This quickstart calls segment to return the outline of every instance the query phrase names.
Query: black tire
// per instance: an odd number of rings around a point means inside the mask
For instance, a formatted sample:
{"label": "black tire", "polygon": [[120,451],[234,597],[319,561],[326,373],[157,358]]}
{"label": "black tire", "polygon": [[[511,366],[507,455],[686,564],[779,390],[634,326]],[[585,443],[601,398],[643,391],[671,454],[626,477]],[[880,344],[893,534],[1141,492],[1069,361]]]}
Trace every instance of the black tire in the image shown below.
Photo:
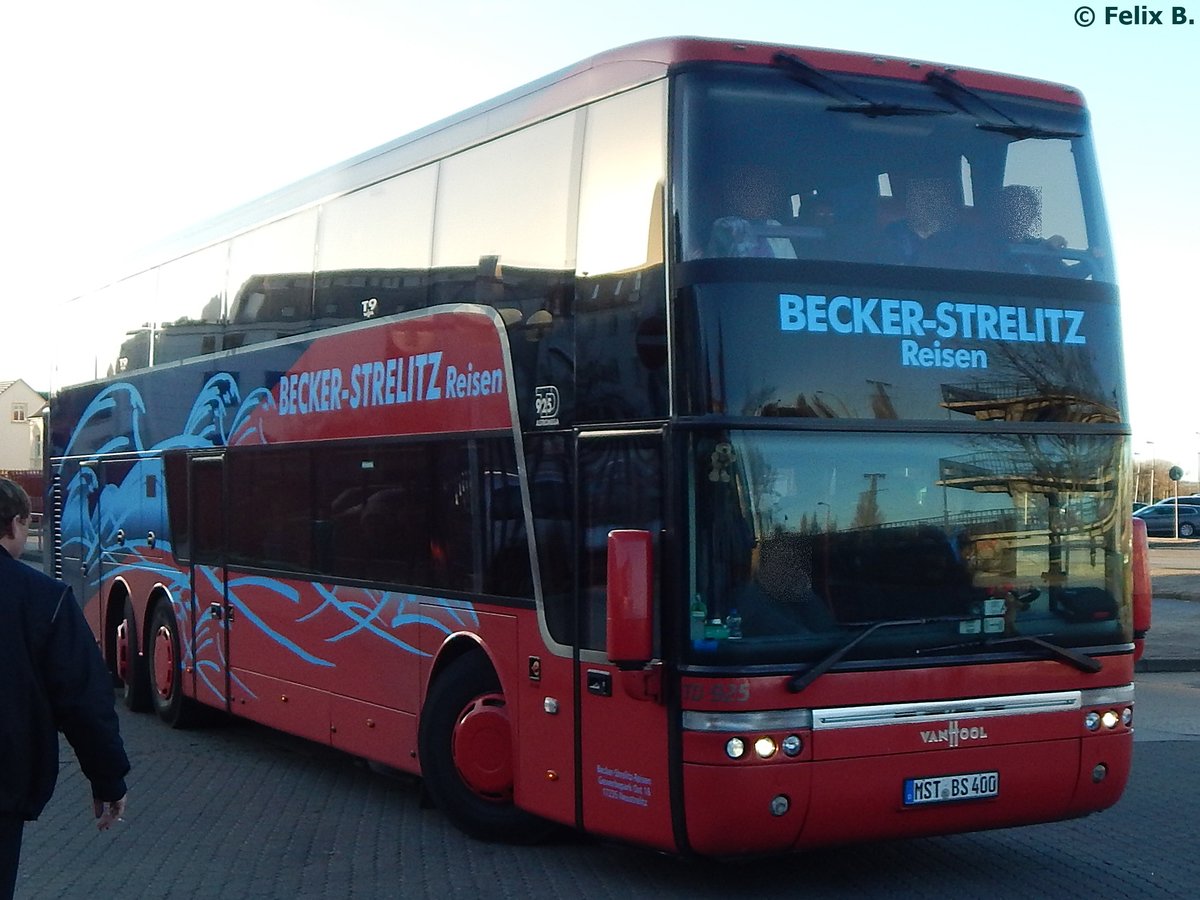
{"label": "black tire", "polygon": [[513,843],[530,843],[547,838],[554,826],[518,808],[512,804],[512,742],[499,680],[485,655],[475,651],[451,662],[434,681],[423,708],[418,739],[419,754],[427,794],[458,829],[475,838]]}
{"label": "black tire", "polygon": [[118,670],[122,673],[121,680],[122,699],[125,706],[133,712],[145,712],[151,709],[150,683],[146,658],[141,651],[143,647],[140,633],[137,628],[133,607],[130,601],[125,599],[123,613],[124,639],[118,638],[118,656],[124,656],[124,660],[118,662]]}
{"label": "black tire", "polygon": [[163,722],[173,728],[184,728],[194,723],[196,716],[195,702],[183,695],[183,674],[180,642],[177,623],[169,602],[164,600],[156,604],[150,622],[150,631],[148,643],[150,697],[156,713]]}
{"label": "black tire", "polygon": [[1179,532],[1178,536],[1182,538],[1191,538],[1195,533],[1195,526],[1190,522],[1184,522],[1179,525]]}

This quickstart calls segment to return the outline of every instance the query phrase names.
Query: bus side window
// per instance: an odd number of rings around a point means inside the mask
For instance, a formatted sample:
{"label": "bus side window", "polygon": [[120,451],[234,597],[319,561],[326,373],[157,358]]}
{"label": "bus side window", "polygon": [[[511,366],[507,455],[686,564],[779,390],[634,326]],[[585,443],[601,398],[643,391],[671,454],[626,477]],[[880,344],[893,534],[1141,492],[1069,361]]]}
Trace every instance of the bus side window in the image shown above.
{"label": "bus side window", "polygon": [[[475,469],[480,477],[475,482],[479,496],[474,504],[480,511],[462,516],[464,572],[474,577],[474,570],[479,569],[480,589],[485,593],[526,599],[534,597],[529,542],[520,485],[512,443],[506,439],[479,441],[474,458]],[[477,545],[482,564],[474,567],[472,558],[466,554],[473,540]]]}
{"label": "bus side window", "polygon": [[572,602],[574,586],[572,560],[573,489],[571,443],[563,434],[532,435],[526,443],[531,502],[546,626],[555,640],[563,644],[573,643]]}
{"label": "bus side window", "polygon": [[176,559],[183,561],[191,559],[191,536],[189,526],[188,470],[189,463],[187,454],[181,450],[172,450],[163,453],[163,465],[167,511],[168,531],[166,536],[169,541]]}
{"label": "bus side window", "polygon": [[223,564],[226,539],[222,464],[219,457],[206,457],[191,461],[189,487],[191,520],[193,528],[192,537],[193,561],[199,564]]}
{"label": "bus side window", "polygon": [[314,327],[323,328],[342,322],[363,321],[427,306],[435,197],[439,165],[434,163],[334,199],[321,207],[313,305]]}
{"label": "bus side window", "polygon": [[593,104],[589,109],[580,188],[576,269],[578,274],[573,311],[575,386],[572,411],[575,422],[585,423],[659,418],[667,415],[666,316],[663,227],[664,188],[666,177],[666,84],[662,80]]}

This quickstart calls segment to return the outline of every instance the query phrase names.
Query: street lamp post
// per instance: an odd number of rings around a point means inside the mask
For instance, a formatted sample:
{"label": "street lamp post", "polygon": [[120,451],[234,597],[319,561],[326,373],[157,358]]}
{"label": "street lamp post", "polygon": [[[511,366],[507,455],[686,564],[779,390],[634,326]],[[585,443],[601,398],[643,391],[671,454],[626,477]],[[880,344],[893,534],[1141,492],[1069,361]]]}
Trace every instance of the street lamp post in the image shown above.
{"label": "street lamp post", "polygon": [[1133,499],[1135,503],[1139,501],[1140,496],[1141,462],[1139,458],[1139,454],[1135,452],[1134,455],[1135,477],[1135,491]]}
{"label": "street lamp post", "polygon": [[1149,504],[1153,506],[1154,500],[1155,462],[1153,451],[1154,441],[1147,441],[1147,447],[1151,449],[1149,450],[1150,460],[1149,487]]}

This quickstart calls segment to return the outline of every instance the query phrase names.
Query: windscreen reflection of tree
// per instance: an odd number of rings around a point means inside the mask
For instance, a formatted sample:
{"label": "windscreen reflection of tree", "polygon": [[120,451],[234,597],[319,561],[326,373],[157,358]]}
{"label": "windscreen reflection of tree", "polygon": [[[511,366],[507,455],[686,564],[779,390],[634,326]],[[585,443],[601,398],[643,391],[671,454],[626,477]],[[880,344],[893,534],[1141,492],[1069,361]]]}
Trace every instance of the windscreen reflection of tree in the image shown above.
{"label": "windscreen reflection of tree", "polygon": [[[994,437],[990,452],[981,449],[974,461],[981,469],[990,470],[990,478],[981,478],[975,490],[1006,490],[1016,505],[1021,497],[1035,501],[1034,517],[1046,530],[1049,588],[1054,591],[1067,580],[1068,545],[1073,535],[1086,536],[1093,547],[1100,532],[1105,553],[1113,553],[1119,529],[1114,519],[1125,506],[1117,503],[1116,476],[1123,444],[1110,438],[1073,435],[1009,435]],[[986,421],[1089,423],[1119,422],[1120,416],[1119,395],[1105,396],[1093,356],[1062,344],[998,344],[992,357],[1001,375],[986,382],[942,386],[945,399],[970,398],[956,409]]]}
{"label": "windscreen reflection of tree", "polygon": [[1073,500],[1072,518],[1093,527],[1108,524],[1116,513],[1116,476],[1119,471],[1120,443],[1107,436],[1052,435],[1046,436],[1015,435],[1008,438],[1019,446],[1021,456],[1029,460],[1028,481],[1049,499],[1056,496],[1055,508],[1065,512]]}
{"label": "windscreen reflection of tree", "polygon": [[[1115,484],[1120,448],[1109,438],[1092,439],[1073,435],[1036,437],[1015,435],[1006,439],[1017,444],[1021,456],[1029,460],[1029,481],[1045,495],[1052,525],[1070,529],[1070,523],[1062,520],[1062,513],[1075,503],[1073,519],[1101,526],[1111,541],[1114,529],[1108,527],[1117,513]],[[1009,420],[1106,423],[1119,422],[1119,396],[1104,397],[1093,357],[1061,344],[1023,345],[999,345],[997,353],[1004,367],[1034,387],[1029,393],[1042,399],[1039,405],[1027,404],[1011,411]]]}
{"label": "windscreen reflection of tree", "polygon": [[1116,423],[1120,418],[1120,399],[1115,393],[1105,398],[1093,355],[1079,352],[1078,348],[1060,344],[1023,344],[999,343],[992,358],[1000,363],[999,369],[1008,371],[1014,386],[1028,385],[1025,396],[1039,400],[1013,406],[1005,418],[1010,421],[1104,422]]}

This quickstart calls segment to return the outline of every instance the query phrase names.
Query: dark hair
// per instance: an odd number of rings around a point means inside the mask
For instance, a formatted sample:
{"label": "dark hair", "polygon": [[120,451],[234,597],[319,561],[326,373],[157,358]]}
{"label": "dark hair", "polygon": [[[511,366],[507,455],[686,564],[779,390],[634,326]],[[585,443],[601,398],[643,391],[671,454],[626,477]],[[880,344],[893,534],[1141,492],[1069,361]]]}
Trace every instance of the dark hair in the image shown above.
{"label": "dark hair", "polygon": [[31,512],[31,506],[29,497],[25,490],[17,483],[6,478],[0,477],[0,536],[13,536],[12,523],[15,518],[28,518]]}

